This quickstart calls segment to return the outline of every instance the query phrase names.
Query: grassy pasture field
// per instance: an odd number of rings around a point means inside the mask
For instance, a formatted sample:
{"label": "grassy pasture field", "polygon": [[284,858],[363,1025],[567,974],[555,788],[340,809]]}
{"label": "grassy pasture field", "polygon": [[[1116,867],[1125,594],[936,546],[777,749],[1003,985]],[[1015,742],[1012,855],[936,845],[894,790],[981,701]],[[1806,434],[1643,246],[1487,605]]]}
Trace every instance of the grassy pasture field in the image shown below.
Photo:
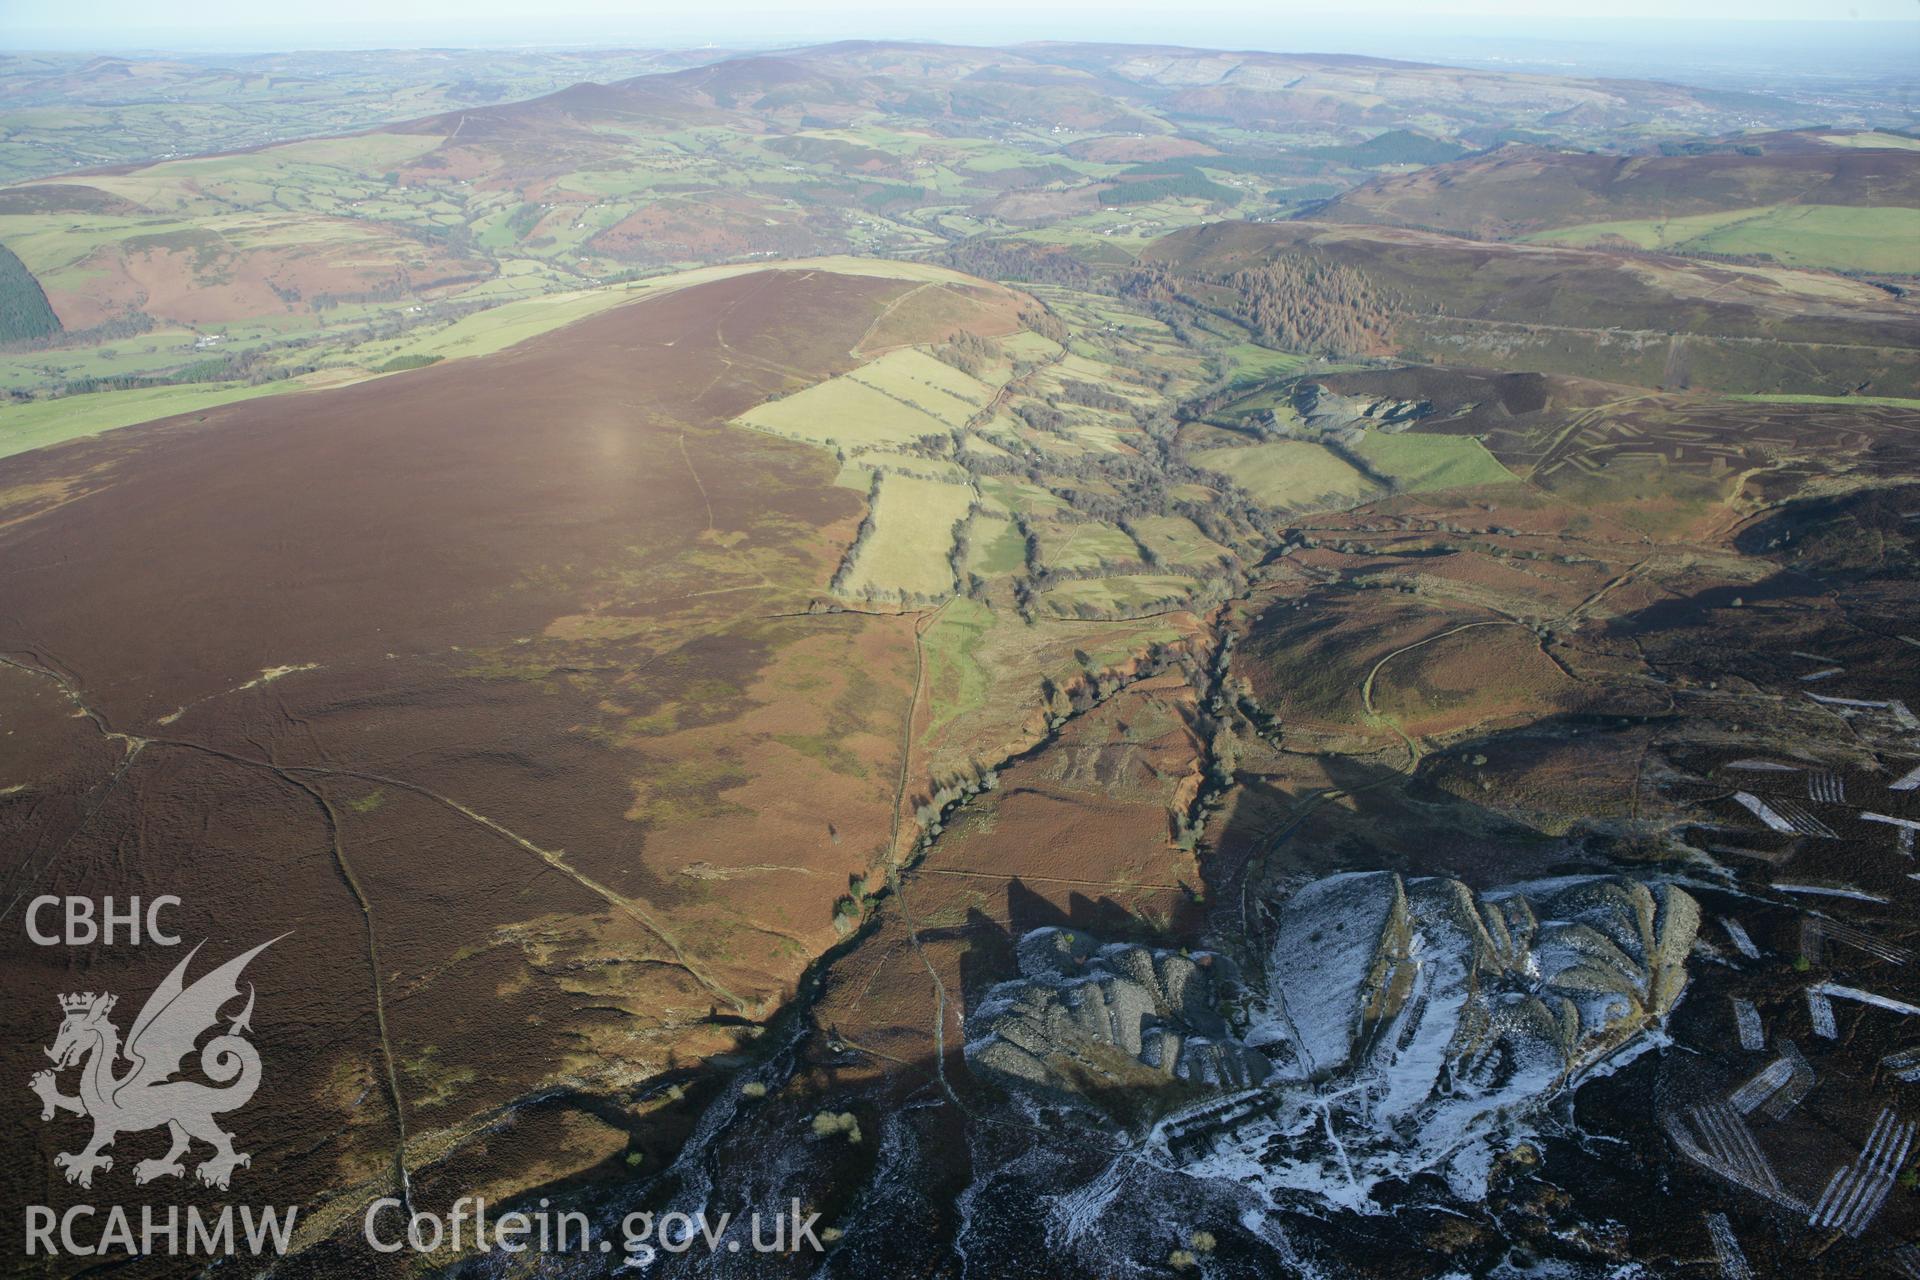
{"label": "grassy pasture field", "polygon": [[878,493],[871,516],[872,529],[856,551],[851,568],[841,586],[842,593],[855,598],[892,599],[915,596],[933,600],[953,593],[954,578],[949,557],[954,545],[954,525],[965,517],[975,495],[971,486],[941,482],[908,475],[890,474],[880,476]]}
{"label": "grassy pasture field", "polygon": [[1223,475],[1237,483],[1262,505],[1287,511],[1352,506],[1379,492],[1377,486],[1358,470],[1325,447],[1308,441],[1270,441],[1246,447],[1204,450],[1190,455],[1190,461],[1202,469]]}
{"label": "grassy pasture field", "polygon": [[926,665],[928,693],[933,710],[927,732],[932,735],[957,717],[978,711],[987,701],[993,680],[980,661],[980,650],[986,634],[996,625],[995,613],[984,604],[962,597],[948,601],[923,637],[922,644]]}
{"label": "grassy pasture field", "polygon": [[868,449],[893,449],[933,435],[944,434],[949,425],[924,410],[910,407],[861,380],[841,375],[804,390],[757,406],[735,420],[741,424],[773,434],[850,453]]}
{"label": "grassy pasture field", "polygon": [[1309,357],[1248,343],[1239,343],[1227,348],[1222,354],[1230,366],[1231,376],[1236,384],[1286,377],[1302,372],[1312,363]]}
{"label": "grassy pasture field", "polygon": [[845,462],[835,480],[836,484],[866,492],[871,486],[874,473],[880,471],[905,474],[951,484],[970,484],[969,473],[957,463],[944,459],[922,457],[918,455],[880,451],[865,451],[850,458]]}
{"label": "grassy pasture field", "polygon": [[988,506],[1025,515],[1041,515],[1061,509],[1065,504],[1059,497],[1043,487],[1014,477],[986,476],[979,481],[983,498]]}
{"label": "grassy pasture field", "polygon": [[490,354],[592,314],[660,293],[634,284],[560,293],[545,293],[504,303],[459,320],[434,333],[392,345],[390,358],[438,356],[445,358],[471,357]]}
{"label": "grassy pasture field", "polygon": [[1866,131],[1846,134],[1832,134],[1822,135],[1822,140],[1831,144],[1852,148],[1887,148],[1903,150],[1920,150],[1920,138],[1877,131]]}
{"label": "grassy pasture field", "polygon": [[1054,586],[1040,596],[1041,607],[1062,616],[1073,616],[1081,606],[1103,613],[1136,613],[1148,609],[1180,607],[1188,600],[1198,585],[1193,579],[1175,575],[1148,575],[1144,574],[1068,581]]}
{"label": "grassy pasture field", "polygon": [[388,187],[383,175],[438,148],[444,139],[432,134],[371,133],[295,142],[248,152],[168,160],[120,174],[88,175],[85,184],[158,213],[202,214],[246,207],[313,207],[316,199],[331,207],[351,196],[369,199]]}
{"label": "grassy pasture field", "polygon": [[259,397],[304,389],[292,379],[252,386],[242,383],[195,383],[96,393],[0,407],[0,459],[70,440],[158,419]]}
{"label": "grassy pasture field", "polygon": [[1902,273],[1920,273],[1920,209],[1803,205],[1780,205],[1661,219],[1643,219],[1593,223],[1547,231],[1527,237],[1531,242],[1602,248],[1610,241],[1623,241],[1644,250],[1768,257],[1791,266]]}
{"label": "grassy pasture field", "polygon": [[1029,331],[1024,331],[1001,341],[1002,349],[1015,358],[1036,362],[1054,357],[1061,349],[1058,344],[1040,334]]}
{"label": "grassy pasture field", "polygon": [[0,380],[17,385],[30,385],[37,380],[59,384],[87,378],[133,377],[160,374],[189,365],[214,353],[195,347],[196,335],[186,328],[158,328],[112,344],[77,346],[17,346],[0,352]]}
{"label": "grassy pasture field", "polygon": [[922,638],[929,715],[921,743],[933,775],[961,773],[977,769],[983,745],[993,753],[1023,751],[1041,730],[1031,692],[1047,680],[1062,688],[1082,677],[1089,666],[1098,669],[1121,665],[1152,647],[1191,639],[1192,618],[1145,618],[1133,621],[1114,616],[1091,620],[1042,606],[1028,622],[1014,613],[962,597],[951,600],[933,614]]}
{"label": "grassy pasture field", "polygon": [[1833,396],[1766,394],[1734,395],[1725,398],[1733,401],[1753,403],[1808,404],[1831,405],[1868,405],[1915,409],[1920,409],[1920,399],[1896,397],[1862,396]]}
{"label": "grassy pasture field", "polygon": [[756,407],[736,419],[741,424],[777,435],[829,447],[848,454],[871,449],[889,449],[960,428],[992,399],[990,387],[921,352],[910,348],[893,351],[853,371]]}
{"label": "grassy pasture field", "polygon": [[968,557],[963,567],[969,573],[989,578],[1006,576],[1020,572],[1024,568],[1026,553],[1025,539],[1018,525],[1013,520],[976,512],[968,527]]}
{"label": "grassy pasture field", "polygon": [[1137,544],[1125,531],[1113,525],[1097,521],[1053,522],[1038,522],[1034,527],[1040,543],[1040,560],[1046,568],[1070,571],[1137,566],[1142,564]]}
{"label": "grassy pasture field", "polygon": [[849,374],[849,378],[935,418],[950,428],[961,428],[993,399],[993,389],[983,382],[919,350],[908,348],[890,352]]}
{"label": "grassy pasture field", "polygon": [[1181,516],[1149,516],[1129,521],[1134,538],[1157,557],[1157,563],[1170,566],[1200,566],[1213,564],[1231,555],[1228,549],[1209,538],[1191,521]]}
{"label": "grassy pasture field", "polygon": [[1379,473],[1396,481],[1411,492],[1481,485],[1516,483],[1518,479],[1495,459],[1477,439],[1467,436],[1368,433],[1353,448],[1353,452]]}

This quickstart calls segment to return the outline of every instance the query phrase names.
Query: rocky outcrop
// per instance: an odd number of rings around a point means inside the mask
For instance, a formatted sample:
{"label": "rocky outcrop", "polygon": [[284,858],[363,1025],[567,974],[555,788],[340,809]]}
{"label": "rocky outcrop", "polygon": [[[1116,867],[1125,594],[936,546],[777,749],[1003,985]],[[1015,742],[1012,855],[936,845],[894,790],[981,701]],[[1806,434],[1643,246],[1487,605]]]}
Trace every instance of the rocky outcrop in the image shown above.
{"label": "rocky outcrop", "polygon": [[1100,945],[1083,934],[1047,927],[1024,936],[1016,948],[1021,977],[994,987],[968,1017],[967,1059],[977,1072],[1007,1084],[1045,1092],[1064,1102],[1104,1087],[1147,1087],[1177,1081],[1223,1089],[1261,1084],[1271,1072],[1266,1058],[1233,1038],[1219,1008],[1221,996],[1237,985],[1229,961],[1210,953],[1186,954],[1131,945]]}
{"label": "rocky outcrop", "polygon": [[1619,879],[1592,879],[1477,896],[1457,880],[1404,880],[1392,873],[1352,873],[1309,884],[1282,905],[1267,976],[1270,996],[1253,1017],[1248,1042],[1284,1061],[1291,1076],[1318,1080],[1364,1065],[1391,1071],[1400,1092],[1418,1061],[1420,1082],[1438,1088],[1449,1064],[1484,1058],[1499,1044],[1505,1057],[1554,1062],[1558,1073],[1570,1072],[1666,1014],[1685,985],[1684,963],[1698,925],[1698,907],[1684,891]]}
{"label": "rocky outcrop", "polygon": [[1403,431],[1435,411],[1430,401],[1341,395],[1318,383],[1304,382],[1296,385],[1293,400],[1295,412],[1312,432],[1327,436],[1362,430]]}
{"label": "rocky outcrop", "polygon": [[1083,936],[1050,929],[1030,934],[1017,947],[1022,978],[996,986],[968,1018],[970,1065],[1001,1084],[1067,1101],[1111,1085],[1144,1086],[1178,1080],[1203,1092],[1157,1123],[1153,1136],[1181,1168],[1259,1186],[1277,1198],[1290,1190],[1365,1209],[1373,1184],[1427,1170],[1442,1170],[1464,1195],[1482,1187],[1494,1152],[1521,1117],[1617,1054],[1636,1051],[1680,998],[1700,913],[1692,897],[1669,885],[1648,885],[1622,878],[1571,879],[1477,894],[1459,881],[1381,873],[1340,874],[1302,887],[1278,908],[1262,996],[1231,1026],[1221,1005],[1241,988],[1225,958],[1098,944]]}

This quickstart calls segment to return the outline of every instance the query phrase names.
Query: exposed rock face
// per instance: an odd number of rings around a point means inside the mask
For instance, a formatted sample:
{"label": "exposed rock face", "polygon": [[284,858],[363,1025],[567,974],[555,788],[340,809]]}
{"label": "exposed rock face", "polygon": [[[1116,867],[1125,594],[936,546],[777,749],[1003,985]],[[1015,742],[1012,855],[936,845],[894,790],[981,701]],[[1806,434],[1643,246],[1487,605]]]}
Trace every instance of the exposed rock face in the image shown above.
{"label": "exposed rock face", "polygon": [[1295,386],[1294,409],[1309,428],[1321,434],[1336,434],[1363,429],[1402,431],[1435,411],[1430,401],[1340,395],[1319,383],[1302,383]]}
{"label": "exposed rock face", "polygon": [[1364,873],[1332,877],[1303,888],[1283,906],[1268,966],[1269,996],[1252,1014],[1246,1039],[1274,1060],[1276,1080],[1300,1082],[1291,1095],[1237,1115],[1170,1121],[1165,1137],[1194,1173],[1241,1177],[1253,1165],[1271,1191],[1304,1190],[1361,1209],[1374,1183],[1426,1169],[1446,1170],[1461,1195],[1477,1194],[1494,1151],[1487,1139],[1507,1136],[1510,1123],[1615,1053],[1652,1043],[1645,1038],[1679,999],[1700,914],[1693,899],[1678,889],[1615,878],[1566,881],[1477,895],[1457,881]]}
{"label": "exposed rock face", "polygon": [[1281,906],[1262,996],[1236,1032],[1221,1015],[1220,1000],[1239,986],[1225,959],[1110,946],[1051,929],[1028,935],[1018,947],[1022,978],[996,987],[969,1018],[968,1059],[976,1070],[1009,1086],[1064,1098],[1108,1083],[1141,1085],[1178,1078],[1208,1095],[1157,1124],[1153,1137],[1188,1174],[1235,1179],[1275,1195],[1301,1191],[1364,1211],[1373,1184],[1428,1169],[1445,1170],[1463,1196],[1478,1193],[1497,1139],[1511,1137],[1514,1120],[1616,1053],[1636,1051],[1679,998],[1698,921],[1698,905],[1681,890],[1615,878],[1567,880],[1477,895],[1458,881],[1357,872],[1310,883]]}
{"label": "exposed rock face", "polygon": [[1288,1076],[1316,1080],[1359,1067],[1390,1068],[1401,1077],[1418,1061],[1426,1083],[1435,1084],[1445,1063],[1484,1059],[1503,1040],[1510,1056],[1539,1057],[1525,1041],[1537,1039],[1564,1073],[1609,1050],[1669,1011],[1685,981],[1684,963],[1698,926],[1698,906],[1682,891],[1619,879],[1585,880],[1542,886],[1533,899],[1521,890],[1499,890],[1479,898],[1457,880],[1427,879],[1405,882],[1392,873],[1351,873],[1308,884],[1284,904],[1268,970],[1270,997],[1255,1015],[1248,1042],[1286,1060]]}
{"label": "exposed rock face", "polygon": [[1050,1092],[1062,1100],[1104,1085],[1142,1087],[1174,1081],[1233,1089],[1261,1083],[1270,1072],[1268,1060],[1233,1038],[1219,1008],[1222,995],[1236,983],[1229,961],[1210,953],[1184,954],[1130,945],[1099,945],[1085,935],[1047,927],[1024,936],[1016,951],[1022,978],[996,986],[968,1016],[967,1060],[978,1072],[1013,1085]]}

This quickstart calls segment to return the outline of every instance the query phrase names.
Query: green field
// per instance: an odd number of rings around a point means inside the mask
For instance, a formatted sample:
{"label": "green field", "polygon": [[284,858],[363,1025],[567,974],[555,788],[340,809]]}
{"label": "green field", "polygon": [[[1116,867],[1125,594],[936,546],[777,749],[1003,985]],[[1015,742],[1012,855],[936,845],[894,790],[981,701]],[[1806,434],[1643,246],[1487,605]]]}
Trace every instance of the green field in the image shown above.
{"label": "green field", "polygon": [[978,481],[984,502],[989,508],[1024,515],[1039,515],[1058,510],[1065,505],[1059,497],[1043,487],[1012,477],[990,475],[981,477]]}
{"label": "green field", "polygon": [[1386,434],[1372,432],[1352,448],[1354,453],[1371,467],[1411,492],[1516,482],[1516,477],[1497,461],[1476,438],[1461,436]]}
{"label": "green field", "polygon": [[1063,616],[1089,611],[1098,614],[1136,612],[1148,609],[1180,607],[1190,598],[1197,585],[1193,579],[1172,575],[1127,575],[1104,578],[1068,581],[1049,589],[1040,598],[1042,608]]}
{"label": "green field", "polygon": [[1308,357],[1248,343],[1241,343],[1227,348],[1221,353],[1228,367],[1229,375],[1236,384],[1286,377],[1301,372],[1311,363]]}
{"label": "green field", "polygon": [[407,359],[417,357],[457,358],[490,354],[562,326],[651,294],[640,284],[584,291],[550,294],[508,302],[464,318],[436,332],[395,345],[385,359]]}
{"label": "green field", "polygon": [[1095,521],[1040,522],[1034,527],[1040,543],[1040,562],[1047,568],[1073,571],[1138,566],[1142,563],[1136,543],[1125,531],[1113,525]]}
{"label": "green field", "polygon": [[1726,398],[1737,401],[1760,403],[1861,405],[1888,406],[1920,410],[1920,399],[1896,397],[1795,395],[1780,394],[1754,394],[1750,395],[1733,395]]}
{"label": "green field", "polygon": [[1882,148],[1904,150],[1920,150],[1920,138],[1899,134],[1870,131],[1847,134],[1832,134],[1822,135],[1822,140],[1832,144],[1852,148]]}
{"label": "green field", "polygon": [[909,348],[893,351],[844,376],[892,398],[907,407],[921,410],[951,428],[961,428],[993,399],[991,386],[919,350]]}
{"label": "green field", "polygon": [[1920,274],[1920,209],[1805,205],[1778,205],[1673,218],[1592,223],[1537,233],[1527,239],[1540,243],[1592,246],[1619,239],[1645,250],[1767,257],[1790,266]]}
{"label": "green field", "polygon": [[964,566],[967,572],[985,577],[1002,577],[1018,573],[1024,569],[1026,556],[1025,539],[1016,523],[1011,520],[976,513],[968,528],[969,554]]}
{"label": "green field", "polygon": [[1241,448],[1205,450],[1189,456],[1194,465],[1231,479],[1264,506],[1285,510],[1337,509],[1354,505],[1379,495],[1379,489],[1364,474],[1323,446],[1305,441],[1274,441]]}
{"label": "green field", "polygon": [[946,423],[928,413],[907,406],[857,380],[842,375],[801,391],[763,404],[734,419],[737,423],[775,435],[820,445],[848,453],[869,449],[891,449],[948,431]]}
{"label": "green field", "polygon": [[846,459],[836,477],[835,484],[865,492],[871,487],[873,475],[877,471],[899,473],[942,482],[964,484],[970,483],[969,473],[957,463],[948,460],[881,451],[867,451]]}
{"label": "green field", "polygon": [[931,734],[955,718],[984,706],[993,682],[977,656],[982,640],[997,622],[994,613],[984,604],[962,597],[951,600],[940,610],[938,618],[926,631],[922,641],[931,711],[927,732]]}
{"label": "green field", "polygon": [[1164,566],[1199,567],[1211,565],[1229,556],[1231,552],[1209,538],[1188,519],[1178,516],[1148,516],[1130,520],[1129,525],[1136,539],[1157,557],[1156,563]]}
{"label": "green field", "polygon": [[303,389],[297,381],[284,380],[255,386],[239,383],[186,384],[99,393],[0,407],[0,459],[81,437],[174,415],[194,412],[241,400]]}
{"label": "green field", "polygon": [[761,405],[740,416],[735,422],[776,435],[822,445],[849,454],[871,449],[891,449],[931,436],[944,435],[962,426],[991,399],[991,389],[957,370],[914,349],[901,349],[881,357],[853,371]]}

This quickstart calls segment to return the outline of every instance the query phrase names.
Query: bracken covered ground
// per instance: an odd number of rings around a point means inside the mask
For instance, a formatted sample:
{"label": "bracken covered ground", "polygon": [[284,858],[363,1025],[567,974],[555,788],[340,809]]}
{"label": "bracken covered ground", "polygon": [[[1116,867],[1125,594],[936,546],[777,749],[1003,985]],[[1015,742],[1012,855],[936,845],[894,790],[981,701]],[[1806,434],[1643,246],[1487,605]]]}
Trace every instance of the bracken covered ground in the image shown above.
{"label": "bracken covered ground", "polygon": [[[184,898],[173,922],[210,964],[285,932],[251,970],[274,1053],[252,1126],[253,1195],[305,1201],[315,1229],[391,1179],[398,1156],[420,1175],[497,1109],[559,1084],[561,1118],[500,1163],[503,1189],[617,1158],[629,1141],[619,1108],[597,1110],[592,1091],[724,1051],[786,996],[808,960],[834,941],[833,903],[891,844],[917,667],[911,618],[807,611],[851,538],[863,506],[819,451],[723,425],[752,403],[855,366],[855,344],[912,281],[796,270],[739,276],[615,310],[501,353],[274,404],[230,406],[8,460],[0,544],[0,843],[8,852],[0,883],[15,918],[25,894],[112,891]],[[127,1017],[175,959],[165,952],[9,949],[9,1070],[25,1080],[58,1021],[51,990],[116,989]],[[44,1200],[67,1134],[35,1124],[6,1173],[9,1200]]]}

